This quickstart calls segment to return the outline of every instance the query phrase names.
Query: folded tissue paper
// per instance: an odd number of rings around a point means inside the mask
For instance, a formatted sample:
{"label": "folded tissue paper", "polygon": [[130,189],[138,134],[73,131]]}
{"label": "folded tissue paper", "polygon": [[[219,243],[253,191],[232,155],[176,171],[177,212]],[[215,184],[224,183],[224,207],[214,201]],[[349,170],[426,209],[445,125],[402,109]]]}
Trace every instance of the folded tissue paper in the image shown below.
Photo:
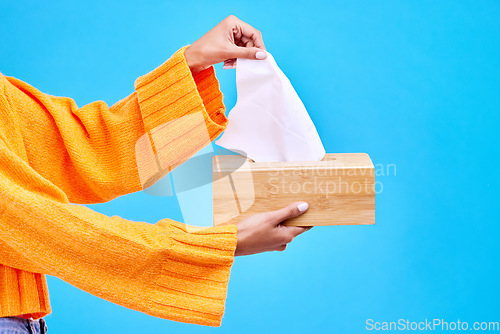
{"label": "folded tissue paper", "polygon": [[237,59],[236,72],[237,96],[237,102],[234,108],[229,113],[227,126],[220,139],[216,141],[216,144],[230,150],[238,150],[246,153],[247,157],[256,162],[299,161],[319,161],[325,156],[325,150],[317,131],[302,102],[288,79],[278,66],[271,54],[267,52],[267,59],[261,60]]}

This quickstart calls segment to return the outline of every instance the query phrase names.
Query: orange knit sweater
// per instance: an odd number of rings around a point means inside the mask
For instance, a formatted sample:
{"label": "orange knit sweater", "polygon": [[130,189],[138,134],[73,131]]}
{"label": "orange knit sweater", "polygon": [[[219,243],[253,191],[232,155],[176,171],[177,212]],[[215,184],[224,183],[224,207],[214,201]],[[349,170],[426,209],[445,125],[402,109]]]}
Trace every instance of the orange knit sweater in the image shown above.
{"label": "orange knit sweater", "polygon": [[[116,216],[107,217],[75,203],[87,204],[108,201],[118,196],[142,190],[140,163],[148,178],[157,179],[193,155],[208,143],[196,129],[203,129],[210,142],[223,131],[227,122],[221,95],[213,66],[193,77],[185,60],[183,47],[158,68],[136,80],[134,93],[109,108],[104,102],[98,101],[79,108],[71,99],[47,95],[17,79],[0,75],[0,317],[15,316],[39,318],[51,312],[45,275],[52,275],[94,295],[131,309],[166,319],[213,326],[220,325],[227,291],[227,285],[236,247],[236,225],[207,228],[195,228],[167,219],[154,224],[129,221]],[[189,115],[202,115],[187,122],[178,122],[171,132],[156,131],[166,124]],[[174,154],[176,159],[166,162]]]}

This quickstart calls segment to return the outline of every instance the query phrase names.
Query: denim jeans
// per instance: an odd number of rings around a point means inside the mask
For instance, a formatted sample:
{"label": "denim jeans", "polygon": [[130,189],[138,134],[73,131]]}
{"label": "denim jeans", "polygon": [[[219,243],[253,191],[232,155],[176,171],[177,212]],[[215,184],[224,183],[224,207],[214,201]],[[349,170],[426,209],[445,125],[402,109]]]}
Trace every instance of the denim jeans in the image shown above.
{"label": "denim jeans", "polygon": [[43,334],[47,333],[47,327],[43,318],[36,320],[32,320],[24,319],[16,317],[4,317],[0,319],[0,334]]}

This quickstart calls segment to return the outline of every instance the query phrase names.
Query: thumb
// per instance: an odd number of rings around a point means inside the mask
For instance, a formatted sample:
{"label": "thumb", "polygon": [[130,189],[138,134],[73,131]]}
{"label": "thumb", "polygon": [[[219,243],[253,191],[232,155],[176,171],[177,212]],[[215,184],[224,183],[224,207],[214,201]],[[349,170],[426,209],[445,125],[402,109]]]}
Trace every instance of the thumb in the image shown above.
{"label": "thumb", "polygon": [[297,217],[306,212],[310,205],[306,202],[295,202],[281,209],[277,210],[271,212],[274,219],[273,218],[273,223],[278,224],[284,221],[284,220]]}
{"label": "thumb", "polygon": [[242,47],[234,45],[233,45],[228,53],[228,58],[238,58],[253,59],[262,60],[266,58],[267,56],[266,52],[264,50],[254,47]]}

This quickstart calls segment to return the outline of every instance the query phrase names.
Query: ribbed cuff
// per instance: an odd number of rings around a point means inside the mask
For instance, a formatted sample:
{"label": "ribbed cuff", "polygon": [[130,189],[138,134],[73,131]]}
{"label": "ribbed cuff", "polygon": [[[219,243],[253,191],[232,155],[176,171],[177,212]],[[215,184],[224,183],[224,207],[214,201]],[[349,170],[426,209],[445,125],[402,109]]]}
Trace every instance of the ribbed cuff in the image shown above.
{"label": "ribbed cuff", "polygon": [[236,245],[236,237],[237,227],[232,225],[204,228],[192,233],[186,233],[189,226],[170,220],[170,225],[180,233],[165,232],[168,246],[158,262],[150,271],[149,278],[152,285],[148,295],[148,304],[150,309],[146,312],[154,316],[179,321],[211,326],[220,326],[224,310],[227,288]]}
{"label": "ribbed cuff", "polygon": [[185,115],[200,112],[204,115],[211,135],[216,135],[224,130],[227,120],[224,115],[224,106],[222,102],[222,96],[213,66],[201,72],[194,78],[184,57],[185,46],[179,50],[167,61],[151,72],[138,78],[135,82],[135,87],[146,131],[150,131],[155,128]]}
{"label": "ribbed cuff", "polygon": [[210,67],[193,77],[184,56],[184,50],[188,47],[183,47],[162,65],[151,72],[138,78],[135,83],[135,87],[146,134],[138,140],[136,147],[137,160],[141,182],[144,188],[152,184],[176,167],[184,162],[215,139],[226,128],[227,120],[221,92],[215,74],[214,68]]}
{"label": "ribbed cuff", "polygon": [[48,290],[45,275],[37,273],[33,273],[1,265],[0,266],[0,317],[16,316],[28,319],[31,318],[37,319],[45,316],[51,313],[51,309]]}

